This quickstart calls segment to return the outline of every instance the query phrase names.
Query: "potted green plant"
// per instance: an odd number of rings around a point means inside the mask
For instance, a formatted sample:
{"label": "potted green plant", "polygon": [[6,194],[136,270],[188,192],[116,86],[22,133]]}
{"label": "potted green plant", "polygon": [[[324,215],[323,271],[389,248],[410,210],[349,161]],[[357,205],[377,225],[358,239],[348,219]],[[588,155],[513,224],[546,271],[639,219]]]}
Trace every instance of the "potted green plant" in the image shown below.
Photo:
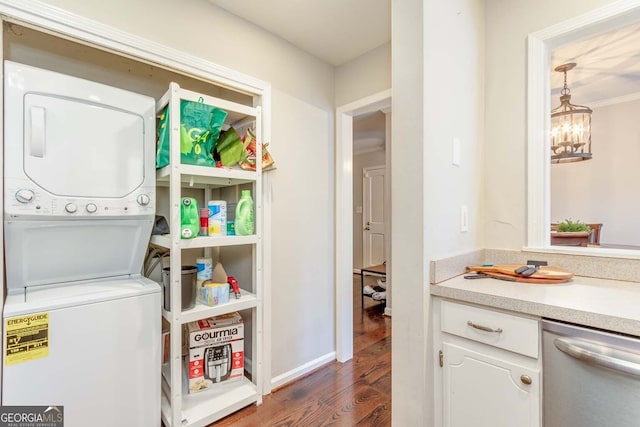
{"label": "potted green plant", "polygon": [[570,219],[566,219],[555,226],[555,231],[552,227],[551,238],[551,245],[574,246],[587,246],[591,229],[589,225],[578,220],[574,221]]}

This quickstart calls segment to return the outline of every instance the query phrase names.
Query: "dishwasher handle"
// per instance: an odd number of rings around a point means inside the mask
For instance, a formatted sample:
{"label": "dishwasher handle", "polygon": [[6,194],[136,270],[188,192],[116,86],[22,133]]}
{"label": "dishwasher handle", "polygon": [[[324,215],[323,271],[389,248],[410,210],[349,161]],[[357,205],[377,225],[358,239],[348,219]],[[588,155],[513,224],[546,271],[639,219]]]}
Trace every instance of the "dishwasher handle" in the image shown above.
{"label": "dishwasher handle", "polygon": [[575,358],[590,364],[600,366],[617,371],[640,377],[640,356],[635,355],[627,352],[605,346],[570,338],[555,338],[554,343],[555,347],[561,351]]}

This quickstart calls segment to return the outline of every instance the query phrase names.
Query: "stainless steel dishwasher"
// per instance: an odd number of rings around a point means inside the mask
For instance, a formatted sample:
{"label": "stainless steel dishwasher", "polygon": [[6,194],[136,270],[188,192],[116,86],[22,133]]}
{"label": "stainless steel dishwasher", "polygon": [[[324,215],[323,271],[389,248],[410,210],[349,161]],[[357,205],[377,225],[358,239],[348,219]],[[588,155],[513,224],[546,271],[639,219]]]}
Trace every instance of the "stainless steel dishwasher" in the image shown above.
{"label": "stainless steel dishwasher", "polygon": [[543,392],[543,418],[545,427],[640,427],[640,338],[636,338],[553,321],[542,320]]}

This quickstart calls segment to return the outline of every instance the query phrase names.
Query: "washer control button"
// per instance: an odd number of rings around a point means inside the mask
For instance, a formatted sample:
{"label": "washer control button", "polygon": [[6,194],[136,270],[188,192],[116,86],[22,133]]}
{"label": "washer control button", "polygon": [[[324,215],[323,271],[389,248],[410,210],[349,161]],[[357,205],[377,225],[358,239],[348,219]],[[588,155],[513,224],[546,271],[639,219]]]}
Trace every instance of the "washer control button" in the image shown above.
{"label": "washer control button", "polygon": [[20,189],[15,193],[15,197],[18,202],[25,204],[30,202],[34,200],[35,196],[34,192],[32,190],[26,189]]}
{"label": "washer control button", "polygon": [[77,210],[77,206],[73,203],[69,203],[65,205],[65,211],[68,213],[75,213]]}
{"label": "washer control button", "polygon": [[85,208],[88,213],[95,213],[97,210],[97,206],[93,203],[88,203]]}
{"label": "washer control button", "polygon": [[139,194],[136,200],[138,204],[142,206],[145,206],[149,204],[150,202],[150,197],[146,194]]}

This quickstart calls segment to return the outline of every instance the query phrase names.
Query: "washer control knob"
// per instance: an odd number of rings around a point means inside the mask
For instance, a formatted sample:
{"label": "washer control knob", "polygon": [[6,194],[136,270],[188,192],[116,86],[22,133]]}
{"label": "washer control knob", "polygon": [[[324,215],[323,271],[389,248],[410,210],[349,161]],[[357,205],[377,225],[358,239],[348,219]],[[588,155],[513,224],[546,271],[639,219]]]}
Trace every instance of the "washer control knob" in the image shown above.
{"label": "washer control knob", "polygon": [[95,213],[97,210],[97,206],[93,203],[88,203],[85,208],[88,213]]}
{"label": "washer control knob", "polygon": [[76,212],[77,210],[77,206],[73,203],[69,203],[65,205],[65,211],[72,214]]}
{"label": "washer control knob", "polygon": [[149,204],[150,202],[150,197],[146,194],[139,194],[136,200],[138,204],[142,206],[145,206]]}
{"label": "washer control knob", "polygon": [[28,189],[20,189],[15,193],[15,197],[18,202],[26,204],[27,203],[31,202],[35,199],[35,195],[33,191]]}

